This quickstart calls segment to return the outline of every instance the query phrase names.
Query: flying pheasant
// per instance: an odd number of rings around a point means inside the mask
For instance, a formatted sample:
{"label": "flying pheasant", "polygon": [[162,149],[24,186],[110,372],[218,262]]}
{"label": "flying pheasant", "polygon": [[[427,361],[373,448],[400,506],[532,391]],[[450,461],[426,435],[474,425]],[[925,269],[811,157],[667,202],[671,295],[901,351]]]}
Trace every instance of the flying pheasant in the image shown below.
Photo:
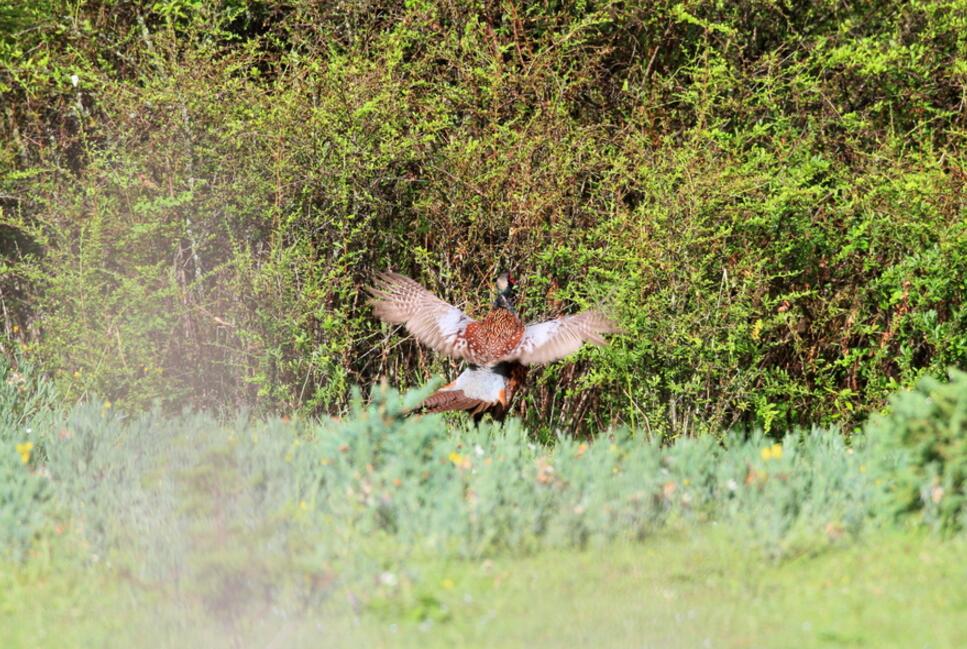
{"label": "flying pheasant", "polygon": [[604,335],[620,331],[615,323],[597,311],[588,311],[543,322],[526,325],[518,317],[513,304],[516,283],[509,273],[500,274],[496,282],[498,294],[492,309],[481,321],[475,321],[460,310],[437,297],[414,280],[396,273],[386,272],[378,275],[374,287],[368,289],[375,314],[386,323],[403,325],[418,340],[436,351],[468,362],[470,366],[454,381],[427,398],[422,406],[428,413],[455,410],[469,411],[478,420],[487,411],[498,421],[504,417],[516,392],[524,380],[529,366],[549,363],[577,351],[585,341],[598,345],[605,345]]}

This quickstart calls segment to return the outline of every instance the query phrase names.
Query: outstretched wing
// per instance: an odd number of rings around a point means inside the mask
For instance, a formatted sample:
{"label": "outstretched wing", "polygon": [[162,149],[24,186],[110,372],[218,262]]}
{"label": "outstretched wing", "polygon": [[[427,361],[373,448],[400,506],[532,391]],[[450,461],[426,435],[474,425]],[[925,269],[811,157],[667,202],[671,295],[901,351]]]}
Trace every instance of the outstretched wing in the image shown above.
{"label": "outstretched wing", "polygon": [[378,275],[373,287],[367,289],[371,297],[370,301],[377,317],[390,324],[402,324],[416,339],[440,353],[462,358],[466,349],[466,340],[462,334],[473,320],[459,309],[438,298],[414,280],[394,272],[385,272]]}
{"label": "outstretched wing", "polygon": [[580,313],[526,326],[524,334],[517,346],[504,360],[516,360],[525,365],[535,365],[548,363],[562,358],[578,350],[585,341],[597,345],[604,345],[606,342],[603,335],[620,332],[620,328],[611,320],[598,311],[586,311]]}

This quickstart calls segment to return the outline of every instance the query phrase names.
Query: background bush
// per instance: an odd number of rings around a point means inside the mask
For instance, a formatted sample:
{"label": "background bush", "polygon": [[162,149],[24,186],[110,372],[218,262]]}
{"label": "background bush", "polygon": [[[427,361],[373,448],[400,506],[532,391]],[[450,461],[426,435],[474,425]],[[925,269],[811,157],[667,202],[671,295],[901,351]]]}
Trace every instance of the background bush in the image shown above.
{"label": "background bush", "polygon": [[964,194],[967,5],[962,0],[778,3],[753,1],[622,2],[265,2],[254,0],[131,2],[49,0],[37,3],[0,2],[0,189],[4,349],[40,359],[68,398],[97,393],[128,406],[166,404],[341,412],[351,383],[370,384],[380,375],[403,387],[454,368],[409,341],[401,344],[373,320],[359,292],[374,272],[392,266],[459,304],[484,306],[495,271],[508,266],[524,278],[522,312],[531,318],[606,304],[630,333],[607,348],[532,374],[535,384],[518,407],[547,430],[594,429],[620,421],[654,434],[693,434],[751,422],[770,432],[804,422],[850,425],[897,387],[967,359],[967,227]]}
{"label": "background bush", "polygon": [[949,383],[925,376],[912,391],[901,392],[892,398],[889,410],[872,418],[867,427],[870,441],[875,447],[879,468],[883,475],[880,481],[887,496],[887,508],[900,515],[918,511],[929,524],[948,532],[967,528],[967,374],[951,370]]}

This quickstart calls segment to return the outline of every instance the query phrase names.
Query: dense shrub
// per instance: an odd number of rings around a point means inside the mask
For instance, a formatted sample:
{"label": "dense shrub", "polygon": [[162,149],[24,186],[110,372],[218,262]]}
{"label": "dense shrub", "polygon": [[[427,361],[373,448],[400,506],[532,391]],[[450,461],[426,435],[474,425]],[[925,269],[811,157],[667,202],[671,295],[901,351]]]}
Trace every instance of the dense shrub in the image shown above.
{"label": "dense shrub", "polygon": [[961,0],[772,3],[695,1],[646,3],[226,2],[49,2],[0,4],[0,193],[4,335],[52,371],[67,397],[98,393],[127,404],[253,405],[261,409],[340,412],[347,406],[348,386],[385,376],[402,387],[453,368],[411,343],[400,344],[372,320],[359,291],[373,272],[389,266],[413,275],[450,300],[482,306],[496,268],[510,266],[524,277],[522,312],[532,318],[601,303],[614,311],[630,334],[609,347],[532,374],[535,384],[519,405],[533,428],[570,430],[622,421],[653,434],[694,434],[752,422],[771,432],[806,422],[852,424],[899,386],[967,359],[967,226],[963,200],[967,12]]}
{"label": "dense shrub", "polygon": [[952,369],[949,382],[942,382],[930,377],[923,378],[913,390],[902,392],[891,399],[889,411],[872,419],[867,427],[869,437],[876,450],[882,485],[886,493],[888,507],[898,514],[921,513],[927,522],[947,532],[967,528],[967,374]]}

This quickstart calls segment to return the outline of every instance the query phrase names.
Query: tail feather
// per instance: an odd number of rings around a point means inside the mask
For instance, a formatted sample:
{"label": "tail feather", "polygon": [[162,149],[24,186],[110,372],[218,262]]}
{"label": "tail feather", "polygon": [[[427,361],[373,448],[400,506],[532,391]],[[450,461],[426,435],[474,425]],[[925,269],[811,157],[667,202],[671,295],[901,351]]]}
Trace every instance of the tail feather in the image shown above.
{"label": "tail feather", "polygon": [[440,390],[429,397],[421,404],[424,411],[432,413],[451,411],[468,411],[466,410],[479,411],[485,409],[489,404],[480,400],[467,397],[462,390]]}

